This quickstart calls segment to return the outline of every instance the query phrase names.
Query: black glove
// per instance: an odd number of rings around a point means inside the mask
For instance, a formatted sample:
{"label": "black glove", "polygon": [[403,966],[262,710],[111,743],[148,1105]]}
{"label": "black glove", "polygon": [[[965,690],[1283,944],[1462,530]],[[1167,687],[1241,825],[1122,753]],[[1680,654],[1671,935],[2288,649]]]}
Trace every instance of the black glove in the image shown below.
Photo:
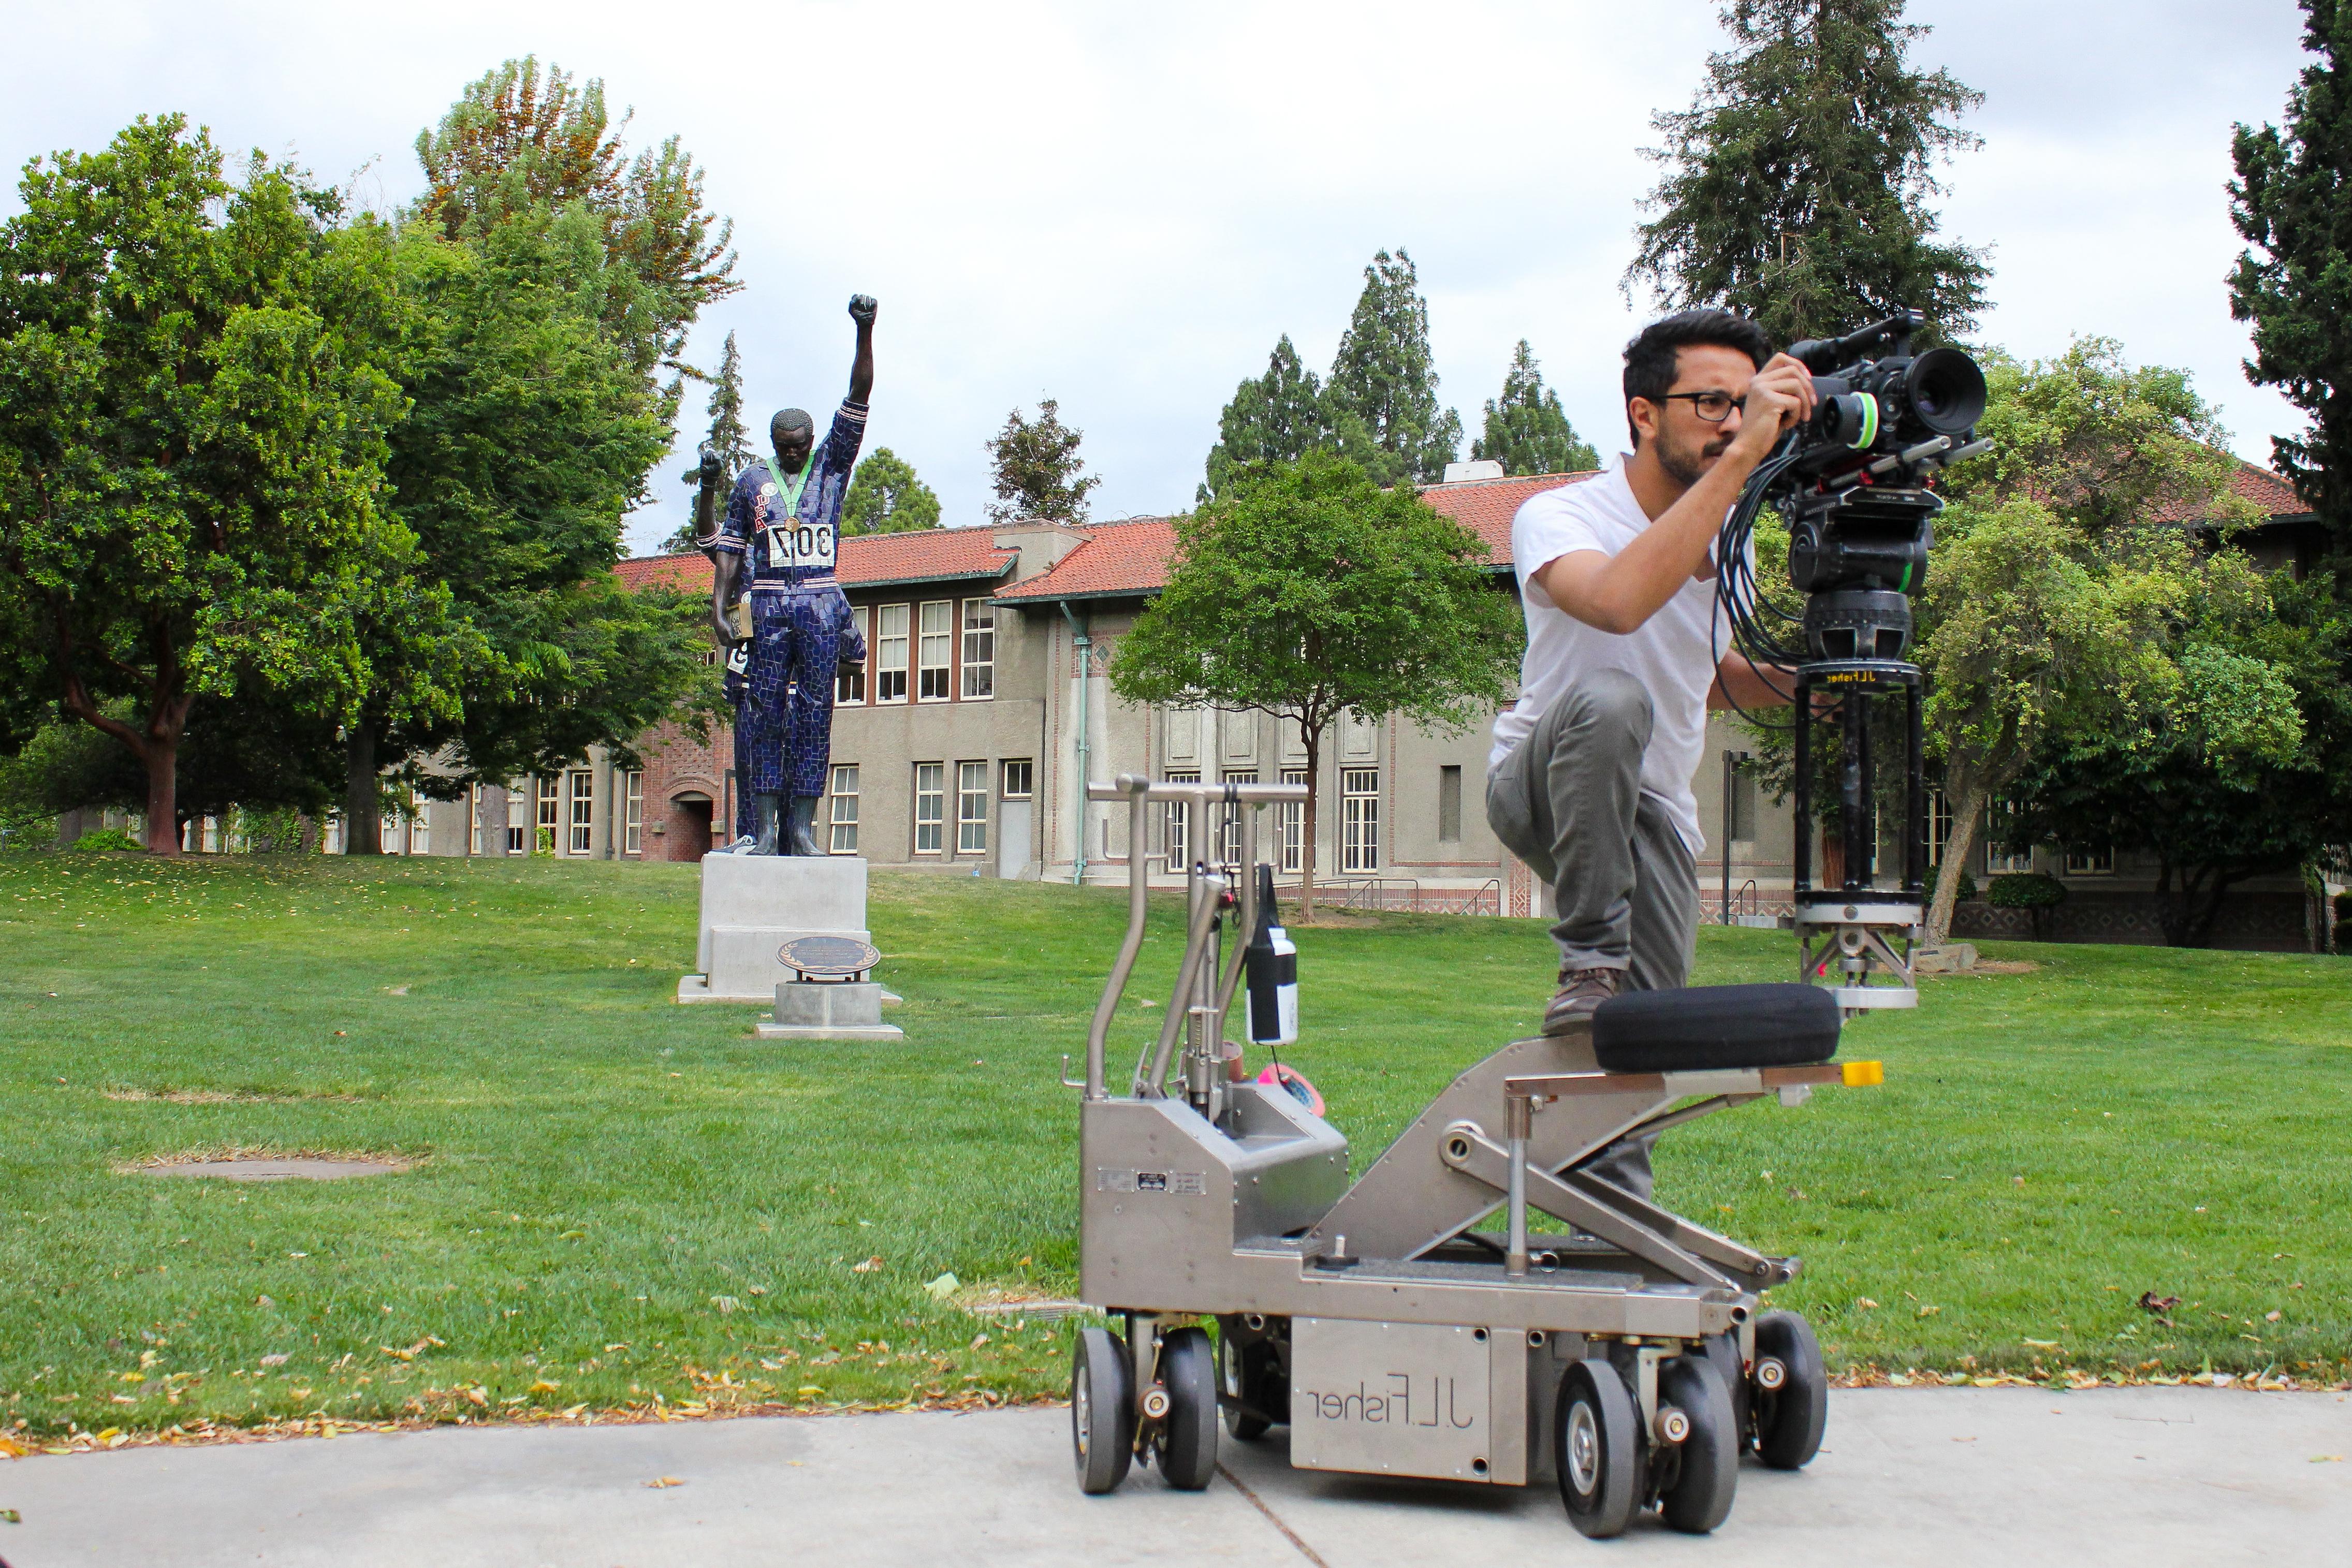
{"label": "black glove", "polygon": [[849,316],[861,327],[870,327],[875,320],[877,309],[877,302],[874,297],[857,293],[852,297],[847,308]]}

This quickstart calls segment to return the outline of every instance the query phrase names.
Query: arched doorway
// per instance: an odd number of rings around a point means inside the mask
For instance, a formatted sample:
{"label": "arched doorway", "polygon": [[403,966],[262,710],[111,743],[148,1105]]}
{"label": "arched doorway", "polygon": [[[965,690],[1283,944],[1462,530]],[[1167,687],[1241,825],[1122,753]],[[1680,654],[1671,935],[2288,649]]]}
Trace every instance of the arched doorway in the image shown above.
{"label": "arched doorway", "polygon": [[669,803],[668,860],[697,862],[712,850],[713,804],[709,795],[698,791],[685,791],[672,797]]}

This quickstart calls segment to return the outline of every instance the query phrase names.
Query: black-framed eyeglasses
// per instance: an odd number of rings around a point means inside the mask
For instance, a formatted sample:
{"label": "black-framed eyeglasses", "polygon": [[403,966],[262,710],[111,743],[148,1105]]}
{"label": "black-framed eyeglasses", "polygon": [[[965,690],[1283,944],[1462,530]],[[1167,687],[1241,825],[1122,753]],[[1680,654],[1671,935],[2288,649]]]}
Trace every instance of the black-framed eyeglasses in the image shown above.
{"label": "black-framed eyeglasses", "polygon": [[1721,423],[1739,402],[1727,392],[1717,390],[1687,392],[1671,392],[1664,395],[1663,401],[1686,400],[1692,402],[1694,413],[1704,422]]}

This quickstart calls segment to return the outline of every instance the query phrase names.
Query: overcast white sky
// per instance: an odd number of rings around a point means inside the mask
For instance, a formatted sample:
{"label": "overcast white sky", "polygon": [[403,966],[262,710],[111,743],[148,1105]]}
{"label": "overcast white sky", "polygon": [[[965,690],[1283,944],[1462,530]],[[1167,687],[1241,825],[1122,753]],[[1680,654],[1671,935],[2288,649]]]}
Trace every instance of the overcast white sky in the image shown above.
{"label": "overcast white sky", "polygon": [[[691,352],[710,364],[727,330],[740,332],[752,410],[830,407],[845,384],[853,290],[881,299],[870,450],[891,446],[941,493],[949,523],[980,522],[988,487],[982,444],[1013,406],[1051,395],[1085,434],[1101,517],[1188,506],[1223,403],[1286,330],[1310,364],[1327,367],[1374,249],[1403,245],[1421,268],[1444,394],[1474,435],[1517,338],[1528,337],[1580,431],[1607,453],[1618,434],[1617,352],[1647,309],[1617,289],[1653,166],[1640,158],[1652,110],[1686,105],[1721,35],[1704,0],[1562,0],[1557,4],[1217,3],[1147,7],[998,0],[993,4],[508,4],[414,0],[401,5],[97,3],[15,10],[0,72],[0,152],[13,168],[43,151],[95,148],[136,113],[184,110],[230,148],[258,147],[394,203],[419,187],[411,143],[469,78],[528,51],[604,81],[640,143],[677,131],[709,171],[711,204],[735,219],[744,290],[705,319]],[[2253,460],[2298,419],[2275,395],[2244,383],[2245,330],[2229,319],[2223,277],[2238,248],[2224,200],[2231,123],[2277,118],[2301,57],[2292,0],[1914,0],[1913,17],[1935,27],[1915,54],[1982,90],[1981,148],[1948,169],[1947,232],[1994,248],[1988,340],[2032,356],[2091,331],[2118,337],[2135,359],[2187,367]],[[672,461],[628,534],[641,551],[676,527],[687,496]],[[704,419],[696,388],[682,416],[688,452]]]}

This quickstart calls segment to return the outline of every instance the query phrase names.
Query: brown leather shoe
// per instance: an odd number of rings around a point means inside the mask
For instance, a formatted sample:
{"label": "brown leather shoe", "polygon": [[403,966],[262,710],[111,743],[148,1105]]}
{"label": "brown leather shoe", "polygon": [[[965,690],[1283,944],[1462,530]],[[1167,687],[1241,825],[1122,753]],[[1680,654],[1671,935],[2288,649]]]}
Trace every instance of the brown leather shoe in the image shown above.
{"label": "brown leather shoe", "polygon": [[1624,972],[1616,968],[1594,967],[1562,972],[1560,988],[1545,1011],[1541,1032],[1547,1036],[1569,1033],[1574,1023],[1589,1019],[1601,1003],[1620,993]]}

